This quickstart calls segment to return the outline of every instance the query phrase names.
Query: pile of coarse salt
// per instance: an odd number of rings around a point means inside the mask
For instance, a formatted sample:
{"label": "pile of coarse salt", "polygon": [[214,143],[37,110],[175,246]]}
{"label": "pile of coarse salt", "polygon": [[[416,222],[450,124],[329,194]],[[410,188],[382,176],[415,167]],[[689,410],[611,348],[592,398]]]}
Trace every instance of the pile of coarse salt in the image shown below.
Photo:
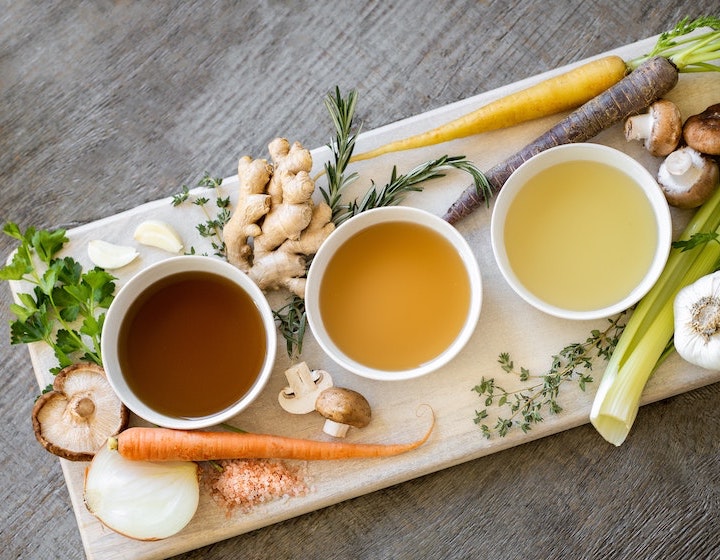
{"label": "pile of coarse salt", "polygon": [[207,465],[203,470],[203,481],[212,497],[230,513],[237,509],[248,511],[257,505],[277,499],[285,499],[305,495],[309,490],[305,477],[304,469],[298,466],[291,466],[281,461],[260,459],[236,459],[219,461],[214,465]]}

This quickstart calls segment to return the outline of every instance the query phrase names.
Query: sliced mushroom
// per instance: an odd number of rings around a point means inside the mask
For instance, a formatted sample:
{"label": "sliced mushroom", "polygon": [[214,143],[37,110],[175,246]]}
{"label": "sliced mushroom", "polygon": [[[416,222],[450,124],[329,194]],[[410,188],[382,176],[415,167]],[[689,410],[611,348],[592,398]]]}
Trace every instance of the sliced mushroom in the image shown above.
{"label": "sliced mushroom", "polygon": [[306,414],[314,411],[316,401],[321,392],[333,385],[332,379],[329,373],[323,370],[311,371],[305,362],[300,362],[284,372],[290,386],[285,387],[278,395],[278,400],[282,408],[288,412],[295,414]]}
{"label": "sliced mushroom", "polygon": [[32,413],[32,421],[36,437],[46,450],[58,456],[73,461],[89,461],[104,444],[109,437],[115,435],[127,426],[129,418],[129,412],[115,394],[106,378],[103,368],[94,364],[83,363],[69,366],[60,371],[54,379],[53,390],[42,395],[35,403]]}
{"label": "sliced mushroom", "polygon": [[720,172],[717,164],[693,148],[686,146],[671,153],[660,166],[657,179],[669,204],[679,208],[694,208],[699,206],[709,199],[718,187]]}
{"label": "sliced mushroom", "polygon": [[713,155],[720,155],[720,103],[710,106],[702,112],[687,119],[683,128],[683,137],[687,145],[704,154]]}
{"label": "sliced mushroom", "polygon": [[654,156],[661,157],[666,156],[676,149],[682,136],[682,120],[680,112],[677,106],[669,100],[661,99],[652,104],[646,113],[632,116],[625,121],[625,136],[628,141],[637,140],[642,140],[646,149]]}
{"label": "sliced mushroom", "polygon": [[326,420],[323,431],[329,435],[336,437],[344,437],[350,427],[362,428],[368,425],[371,419],[371,407],[363,395],[350,389],[337,387],[332,387],[321,392],[315,404],[315,408]]}

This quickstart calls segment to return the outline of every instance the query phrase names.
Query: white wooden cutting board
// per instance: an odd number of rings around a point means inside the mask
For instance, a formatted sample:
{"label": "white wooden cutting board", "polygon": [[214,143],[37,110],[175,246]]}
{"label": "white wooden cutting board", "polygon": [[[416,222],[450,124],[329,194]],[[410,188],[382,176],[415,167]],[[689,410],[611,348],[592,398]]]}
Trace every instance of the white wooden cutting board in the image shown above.
{"label": "white wooden cutting board", "polygon": [[[475,410],[485,406],[472,389],[482,377],[500,377],[506,389],[517,384],[499,369],[497,356],[508,351],[516,362],[539,374],[546,373],[551,357],[569,343],[585,341],[591,330],[607,322],[569,322],[543,315],[520,300],[504,282],[494,262],[489,240],[490,210],[482,208],[456,226],[475,250],[483,278],[483,306],[476,332],[463,352],[445,368],[418,380],[385,383],[357,378],[334,365],[323,355],[309,332],[302,357],[312,367],[330,370],[336,383],[362,392],[373,406],[373,421],[364,431],[352,430],[347,440],[369,442],[402,442],[418,438],[428,426],[429,415],[416,415],[424,402],[432,406],[436,415],[436,427],[428,443],[412,453],[389,459],[313,463],[306,466],[313,489],[306,496],[275,501],[228,518],[225,511],[204,493],[195,518],[181,533],[161,541],[144,543],[125,538],[103,527],[86,509],[81,498],[86,463],[61,462],[88,558],[124,558],[151,559],[168,557],[482,456],[586,423],[601,370],[595,372],[596,381],[584,393],[570,383],[559,393],[564,412],[550,417],[526,435],[518,430],[503,438],[484,439],[474,422]],[[503,131],[492,132],[430,148],[389,155],[355,166],[360,175],[351,196],[361,195],[373,181],[381,186],[388,180],[393,164],[402,172],[443,154],[467,156],[482,169],[488,169],[559,121],[560,115]],[[186,242],[200,252],[212,252],[193,227],[205,219],[197,206],[172,207],[168,198],[71,230],[67,252],[87,266],[86,243],[94,238],[132,246],[134,226],[148,218],[165,220],[176,227]],[[322,440],[322,419],[315,414],[292,418],[277,405],[277,394],[287,384],[283,373],[290,364],[283,341],[279,342],[276,371],[260,399],[231,422],[246,430]],[[438,125],[498,97],[565,70],[568,66],[366,133],[359,139],[356,152]],[[646,388],[643,404],[720,381],[720,373],[693,368],[674,356],[659,369]],[[667,96],[678,104],[684,117],[701,110],[714,101],[710,93],[720,91],[720,75],[682,75],[678,86]],[[453,172],[426,185],[424,192],[408,197],[405,202],[441,215],[469,183],[468,175]],[[654,172],[659,162],[648,156],[638,143],[628,144],[623,137],[620,124],[592,140],[616,147],[634,156]],[[52,380],[48,370],[56,364],[51,353],[39,345],[31,345],[30,352],[39,386],[44,387]],[[118,272],[120,286],[143,267],[168,256],[160,251],[140,246],[141,259]],[[626,59],[647,52],[656,40],[652,38],[611,51]],[[313,151],[316,171],[320,171],[330,152],[325,146]],[[689,216],[675,212],[675,230],[680,230]],[[223,185],[232,192],[237,178],[228,178]],[[188,330],[187,343],[192,345],[194,333]],[[609,446],[598,434],[597,446]],[[246,154],[265,158],[268,154]],[[22,288],[15,282],[13,292]]]}

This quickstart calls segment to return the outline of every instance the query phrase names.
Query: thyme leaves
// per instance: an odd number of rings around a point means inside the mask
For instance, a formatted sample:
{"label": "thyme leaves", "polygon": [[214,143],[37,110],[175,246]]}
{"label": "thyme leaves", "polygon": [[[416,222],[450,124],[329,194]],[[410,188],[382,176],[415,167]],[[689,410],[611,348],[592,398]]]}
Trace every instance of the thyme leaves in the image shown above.
{"label": "thyme leaves", "polygon": [[[515,376],[525,386],[516,390],[507,390],[494,378],[482,377],[480,382],[471,389],[483,400],[484,408],[475,411],[474,423],[478,425],[484,437],[489,438],[495,435],[503,438],[515,427],[526,433],[535,425],[543,421],[545,411],[555,415],[563,410],[559,400],[560,390],[563,385],[574,382],[583,392],[589,383],[594,382],[591,374],[596,359],[607,361],[610,357],[624,328],[624,312],[609,320],[605,330],[594,329],[585,341],[567,345],[552,357],[548,370],[543,375],[534,375],[528,368],[516,366],[509,353],[504,352],[499,355],[498,362],[503,372]],[[486,422],[490,417],[489,407],[496,407],[506,411],[506,415],[499,414],[493,425]]]}

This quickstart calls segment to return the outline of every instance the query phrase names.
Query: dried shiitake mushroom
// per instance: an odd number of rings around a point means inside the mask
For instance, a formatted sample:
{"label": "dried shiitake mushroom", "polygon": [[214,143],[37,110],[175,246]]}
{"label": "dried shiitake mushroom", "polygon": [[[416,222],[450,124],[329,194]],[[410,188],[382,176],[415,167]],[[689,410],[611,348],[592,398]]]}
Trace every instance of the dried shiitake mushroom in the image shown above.
{"label": "dried shiitake mushroom", "polygon": [[32,413],[32,421],[36,437],[46,450],[60,457],[73,461],[90,461],[110,436],[116,435],[128,425],[129,411],[116,396],[107,379],[103,368],[94,364],[82,363],[69,366],[61,370],[54,379],[53,389],[39,397],[34,406]]}

